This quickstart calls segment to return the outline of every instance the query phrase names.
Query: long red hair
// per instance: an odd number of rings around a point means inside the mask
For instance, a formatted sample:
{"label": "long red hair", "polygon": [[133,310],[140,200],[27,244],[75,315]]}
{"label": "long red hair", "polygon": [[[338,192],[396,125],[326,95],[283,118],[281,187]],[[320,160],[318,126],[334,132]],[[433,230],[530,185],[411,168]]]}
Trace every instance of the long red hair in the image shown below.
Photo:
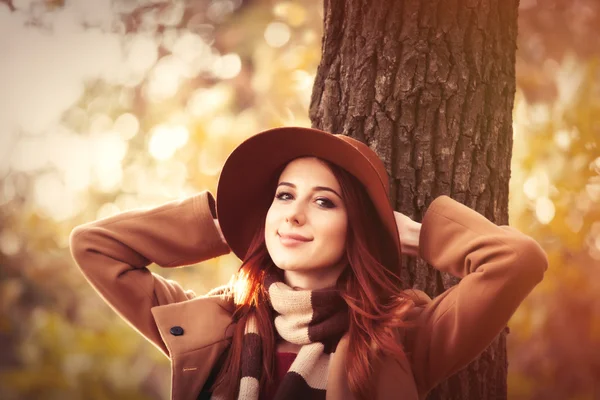
{"label": "long red hair", "polygon": [[[350,322],[349,327],[348,371],[349,387],[358,400],[368,400],[376,390],[372,377],[384,354],[400,359],[405,356],[397,331],[406,326],[402,317],[415,304],[401,292],[404,287],[398,275],[401,267],[393,240],[388,235],[370,199],[361,183],[352,175],[336,165],[326,162],[341,187],[341,193],[348,215],[348,226],[345,255],[350,266],[338,277],[337,286],[349,309]],[[237,398],[241,376],[242,341],[245,323],[250,313],[254,313],[262,343],[262,371],[260,383],[261,388],[274,377],[275,333],[272,314],[262,282],[265,272],[276,268],[267,251],[264,235],[264,217],[262,224],[258,227],[242,265],[230,282],[228,289],[236,304],[233,320],[236,324],[229,351],[212,389],[218,387],[228,400]],[[265,204],[264,210],[258,210],[266,216],[269,205]],[[271,186],[274,196],[276,182]]]}

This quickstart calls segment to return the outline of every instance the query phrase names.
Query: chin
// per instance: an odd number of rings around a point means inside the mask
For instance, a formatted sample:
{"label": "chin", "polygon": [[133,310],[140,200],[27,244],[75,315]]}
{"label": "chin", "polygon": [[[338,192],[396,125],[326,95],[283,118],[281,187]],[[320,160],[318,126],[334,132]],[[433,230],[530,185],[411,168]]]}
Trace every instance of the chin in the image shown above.
{"label": "chin", "polygon": [[283,261],[281,260],[277,261],[273,260],[275,266],[282,270],[287,271],[297,271],[301,270],[306,269],[305,264],[292,261],[288,260]]}

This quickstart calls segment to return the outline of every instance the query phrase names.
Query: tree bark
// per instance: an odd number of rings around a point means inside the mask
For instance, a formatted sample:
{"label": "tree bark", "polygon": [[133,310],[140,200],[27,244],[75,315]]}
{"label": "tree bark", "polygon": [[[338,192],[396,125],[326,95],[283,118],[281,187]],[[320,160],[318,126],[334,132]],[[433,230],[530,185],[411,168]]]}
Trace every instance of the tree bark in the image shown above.
{"label": "tree bark", "polygon": [[[312,126],[331,132],[349,135],[365,142],[381,156],[390,176],[391,200],[396,209],[419,221],[431,201],[441,195],[448,195],[481,213],[497,224],[508,224],[508,188],[512,147],[512,110],[515,91],[515,64],[518,0],[325,0],[322,59],[317,72],[310,109]],[[428,399],[459,399],[464,400],[505,399],[507,395],[506,329],[482,355],[465,369],[441,384],[429,395]],[[420,260],[403,259],[402,277],[407,286],[421,289],[433,297],[457,283],[457,279],[438,272]]]}

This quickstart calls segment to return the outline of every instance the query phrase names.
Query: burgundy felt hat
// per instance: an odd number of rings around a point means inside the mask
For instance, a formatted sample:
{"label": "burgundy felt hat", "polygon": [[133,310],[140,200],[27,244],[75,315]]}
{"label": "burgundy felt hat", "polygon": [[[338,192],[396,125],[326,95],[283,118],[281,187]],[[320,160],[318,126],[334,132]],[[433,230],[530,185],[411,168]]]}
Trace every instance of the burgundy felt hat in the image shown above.
{"label": "burgundy felt hat", "polygon": [[315,129],[300,127],[281,127],[261,132],[247,139],[234,149],[225,162],[219,178],[216,199],[217,215],[222,232],[231,249],[237,257],[243,261],[257,227],[264,222],[265,214],[273,198],[278,175],[286,164],[299,157],[312,156],[328,161],[343,168],[354,176],[363,184],[387,231],[396,245],[399,260],[401,255],[399,236],[392,208],[389,199],[388,177],[383,163],[374,151],[362,142],[344,135],[332,134]]}

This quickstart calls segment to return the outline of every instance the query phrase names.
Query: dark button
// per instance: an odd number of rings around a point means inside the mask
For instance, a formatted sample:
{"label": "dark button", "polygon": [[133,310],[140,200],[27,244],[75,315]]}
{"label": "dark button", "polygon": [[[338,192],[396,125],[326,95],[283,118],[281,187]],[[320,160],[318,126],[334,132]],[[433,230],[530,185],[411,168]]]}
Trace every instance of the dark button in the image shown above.
{"label": "dark button", "polygon": [[179,326],[175,326],[170,328],[170,333],[175,336],[179,336],[183,335],[184,331],[185,330],[181,327]]}

